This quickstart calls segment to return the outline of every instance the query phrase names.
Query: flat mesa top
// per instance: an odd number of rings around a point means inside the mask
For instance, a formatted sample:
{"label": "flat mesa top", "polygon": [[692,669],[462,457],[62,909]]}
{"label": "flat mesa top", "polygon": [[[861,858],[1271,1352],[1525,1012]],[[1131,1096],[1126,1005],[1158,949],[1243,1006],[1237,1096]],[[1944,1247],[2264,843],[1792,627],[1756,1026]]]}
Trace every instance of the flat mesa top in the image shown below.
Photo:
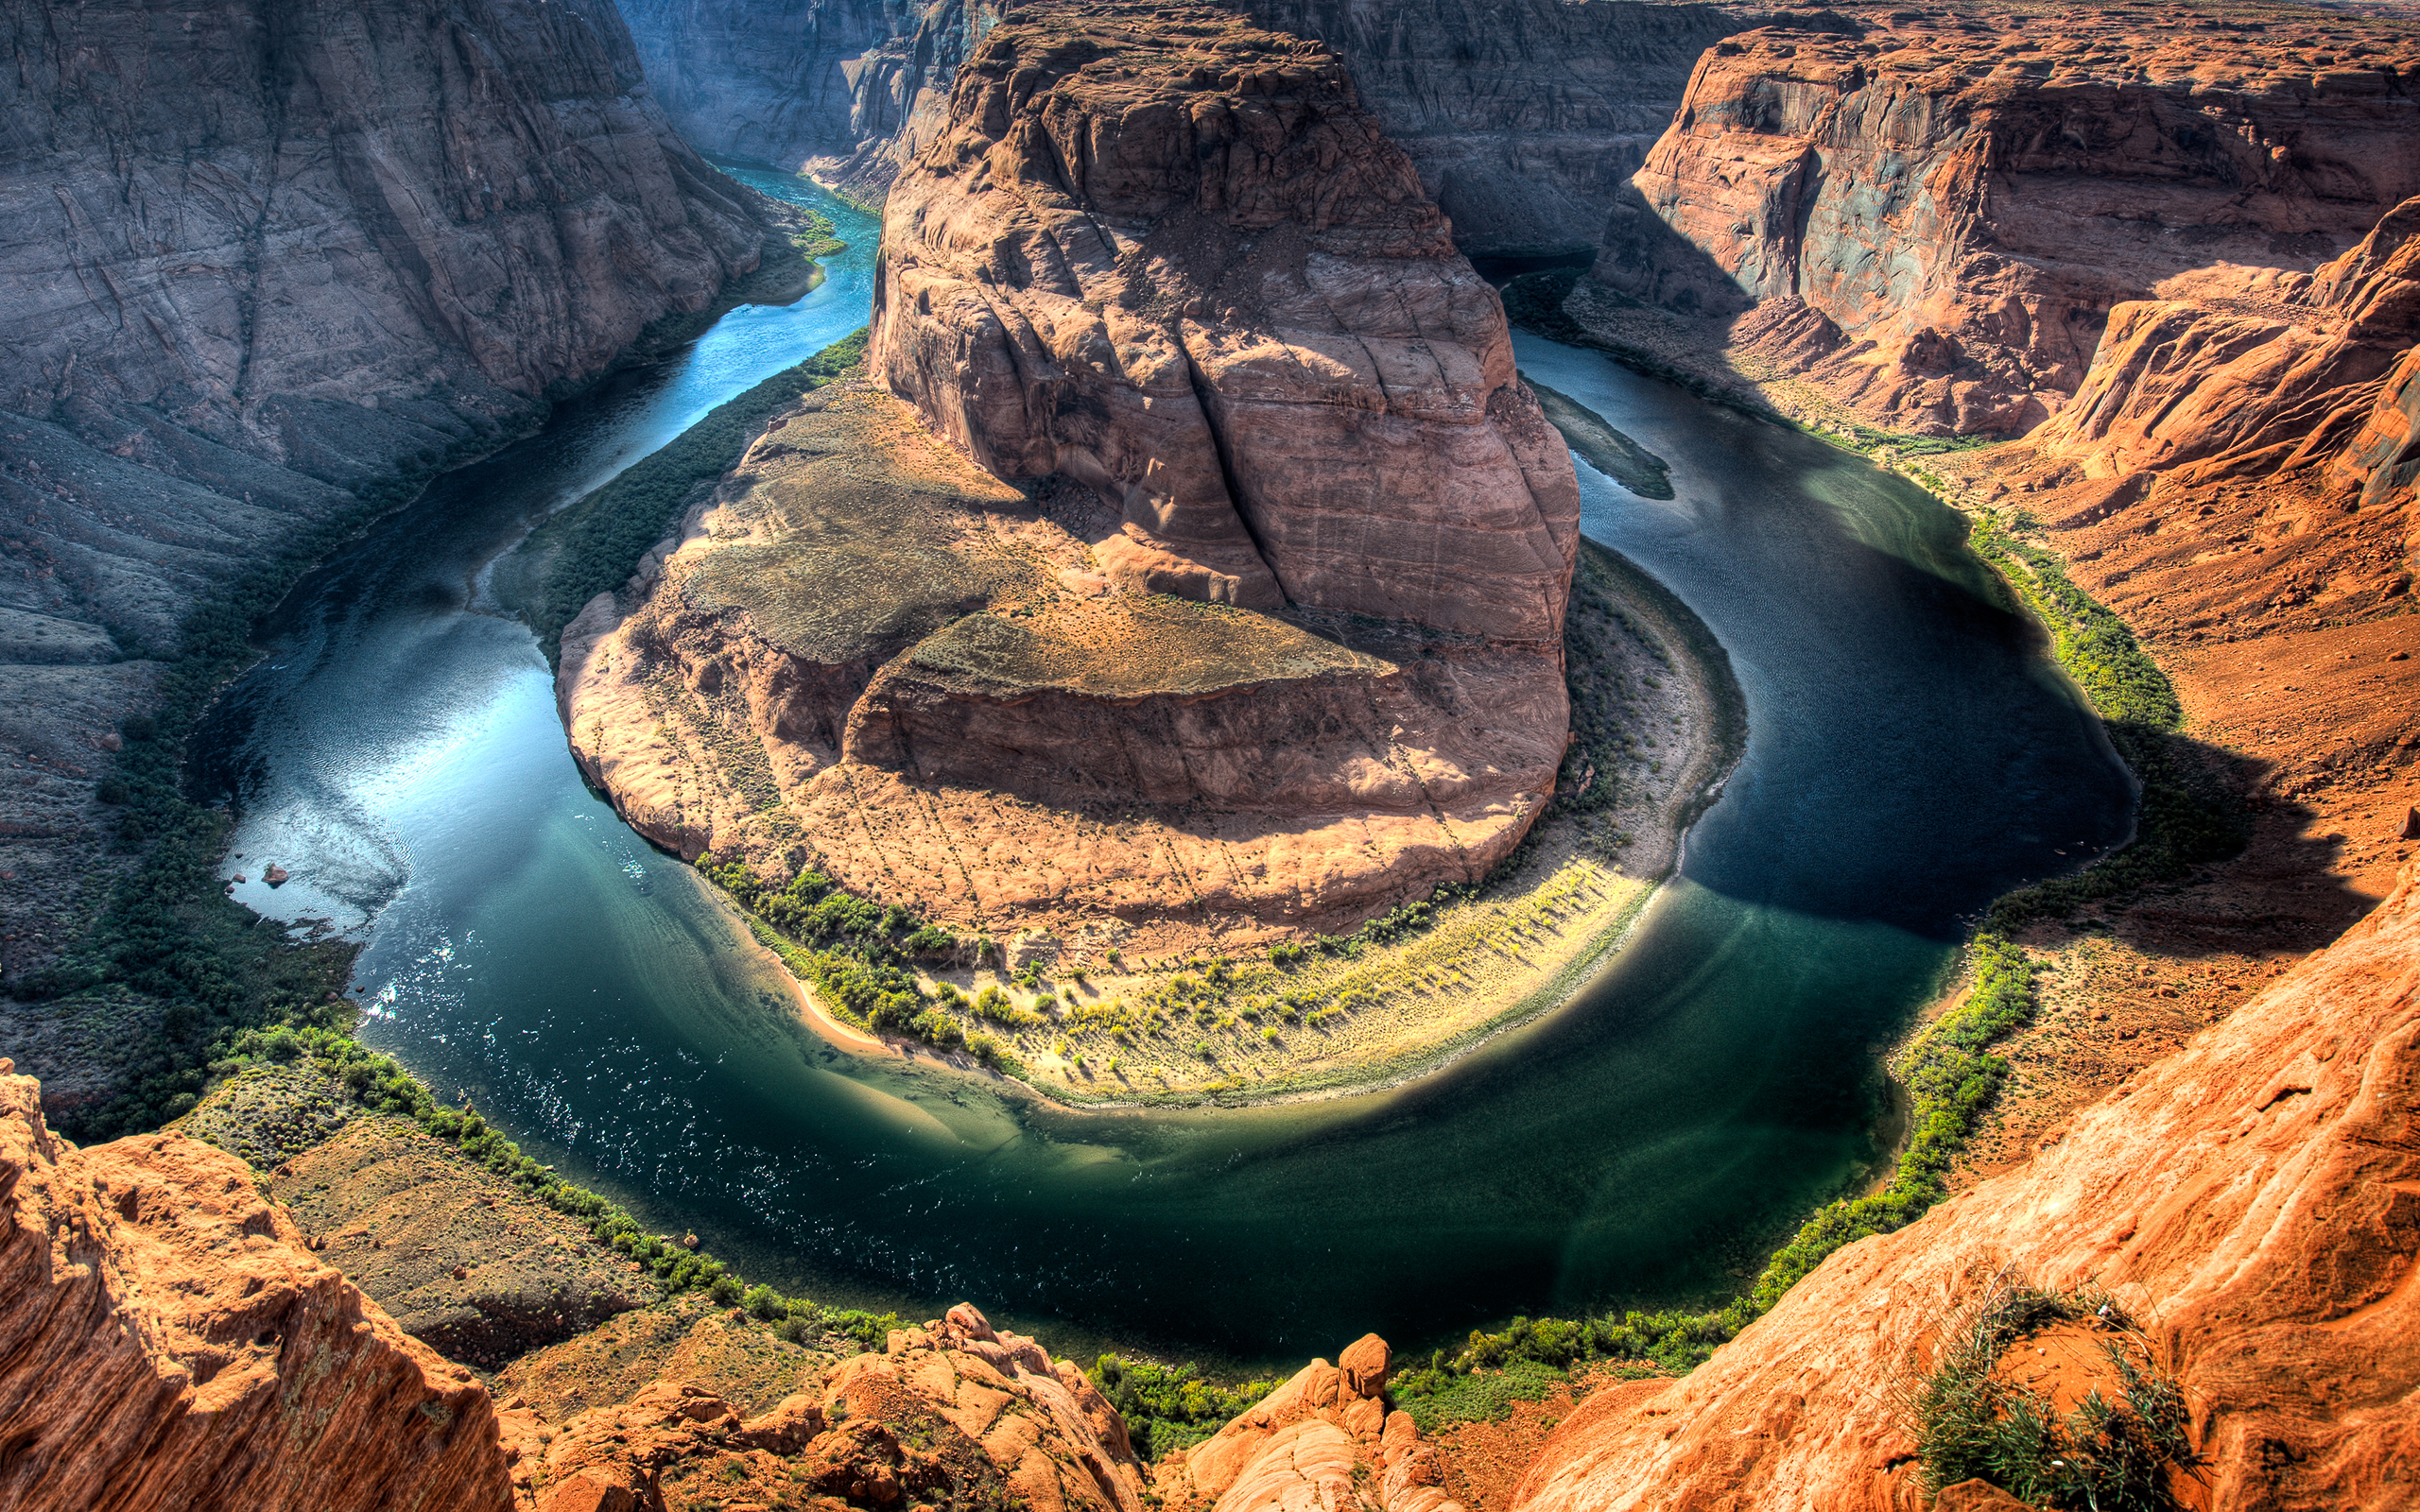
{"label": "flat mesa top", "polygon": [[1094,567],[1088,542],[1116,530],[1115,512],[1087,490],[1068,485],[1024,491],[1003,483],[931,436],[906,404],[870,383],[847,382],[819,391],[772,425],[747,456],[708,525],[716,546],[675,558],[679,593],[693,609],[744,610],[759,634],[789,654],[827,665],[881,664],[905,652],[918,678],[961,691],[1004,696],[1056,690],[1111,698],[1199,695],[1244,685],[1333,675],[1383,676],[1392,665],[1267,613],[1163,595],[1115,592]]}

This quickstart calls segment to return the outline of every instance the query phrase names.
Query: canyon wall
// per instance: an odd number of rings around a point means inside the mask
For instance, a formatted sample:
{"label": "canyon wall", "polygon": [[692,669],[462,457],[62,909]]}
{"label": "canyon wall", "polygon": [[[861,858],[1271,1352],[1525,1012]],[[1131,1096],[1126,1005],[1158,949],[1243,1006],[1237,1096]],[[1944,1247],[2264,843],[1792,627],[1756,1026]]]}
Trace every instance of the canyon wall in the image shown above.
{"label": "canyon wall", "polygon": [[1514,374],[1502,308],[1325,49],[1207,9],[1033,5],[994,29],[956,77],[945,129],[902,175],[889,199],[866,381],[833,385],[779,418],[624,596],[601,595],[565,635],[560,685],[576,754],[633,825],[682,853],[744,857],[782,875],[808,866],[958,929],[1115,927],[1170,946],[1222,933],[1338,927],[1485,870],[1520,840],[1551,791],[1569,730],[1560,643],[1579,526],[1570,455]]}
{"label": "canyon wall", "polygon": [[13,882],[6,963],[12,977],[44,963],[65,942],[81,884],[115,865],[95,833],[119,816],[91,802],[122,718],[148,703],[192,604],[318,529],[393,497],[394,480],[489,448],[541,411],[548,394],[598,373],[652,321],[706,307],[734,274],[757,267],[766,237],[747,191],[713,171],[675,134],[647,90],[619,15],[600,0],[400,0],[342,9],[252,0],[180,10],[21,0],[2,12],[16,65],[0,103],[8,145],[0,159],[0,285],[9,316],[0,345],[0,740],[26,763],[0,806],[0,871]]}
{"label": "canyon wall", "polygon": [[[1451,217],[1458,242],[1472,254],[1581,250],[1594,246],[1622,184],[1672,116],[1698,54],[1742,25],[1734,10],[1714,5],[1545,0],[1485,8],[1459,0],[1380,6],[1362,0],[1268,0],[1236,8],[1260,26],[1322,43],[1342,59],[1368,109],[1412,161],[1426,192]],[[925,7],[860,0],[756,0],[737,8],[700,0],[624,0],[648,75],[683,131],[707,149],[803,166],[874,201],[934,133],[956,69],[1009,7],[974,0],[942,0]]]}
{"label": "canyon wall", "polygon": [[1558,1428],[1514,1498],[1515,1512],[1794,1505],[1911,1512],[1924,1503],[1900,1387],[1927,1366],[1961,1315],[1998,1284],[2102,1285],[2142,1324],[2155,1358],[2174,1371],[2191,1405],[2193,1437],[2210,1463],[2199,1474],[2207,1506],[2326,1509],[2410,1505],[2409,1469],[2420,1447],[2420,873],[2407,864],[2394,893],[2359,924],[2179,1052],[2139,1073],[2073,1121],[2044,1154],[1936,1208],[1915,1225],[1842,1248],[1686,1380],[1602,1391]]}
{"label": "canyon wall", "polygon": [[2115,306],[2152,297],[2198,268],[2307,275],[2348,249],[2420,185],[2420,158],[2408,146],[2420,129],[2420,43],[2405,29],[2307,11],[2217,8],[2165,13],[1940,8],[1806,19],[1718,43],[1699,63],[1680,113],[1634,180],[1635,198],[1614,214],[1589,287],[1711,318],[1739,317],[1727,340],[1869,421],[1927,435],[2023,432],[2059,410],[2083,381]]}

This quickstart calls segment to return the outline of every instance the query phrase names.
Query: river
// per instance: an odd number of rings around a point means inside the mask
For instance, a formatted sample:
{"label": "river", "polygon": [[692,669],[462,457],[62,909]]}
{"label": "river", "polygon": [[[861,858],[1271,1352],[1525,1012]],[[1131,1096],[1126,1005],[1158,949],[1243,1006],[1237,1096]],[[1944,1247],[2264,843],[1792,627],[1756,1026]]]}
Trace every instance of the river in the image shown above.
{"label": "river", "polygon": [[[1668,459],[1677,497],[1645,502],[1581,464],[1586,533],[1644,565],[1695,608],[1726,646],[1747,696],[1747,755],[1627,947],[1572,1005],[1425,1081],[1383,1094],[1258,1109],[1080,1114],[1050,1110],[960,1076],[840,1054],[800,1027],[786,982],[692,872],[625,830],[571,763],[534,638],[484,601],[482,571],[535,521],[674,436],[715,404],[864,322],[878,227],[799,180],[746,172],[751,183],[823,208],[851,244],[818,289],[789,309],[739,308],[684,350],[562,407],[544,432],[445,478],[304,581],[260,632],[268,656],[221,700],[195,743],[194,784],[240,806],[228,872],[245,903],[296,922],[321,918],[365,941],[355,977],[374,1002],[363,1038],[395,1054],[449,1100],[461,1090],[532,1153],[783,1290],[923,1314],[961,1297],[1069,1351],[1114,1340],[1230,1365],[1291,1365],[1373,1329],[1409,1348],[1517,1314],[1714,1298],[1737,1287],[1799,1214],[1874,1169],[1885,1091],[1876,1058],[1951,968],[1965,919],[2008,886],[2077,866],[2123,837],[2132,803],[2124,773],[2033,627],[2000,608],[1951,510],[1853,457],[1572,350],[1519,336],[1522,365]],[[256,879],[273,860],[293,877],[273,892]]]}

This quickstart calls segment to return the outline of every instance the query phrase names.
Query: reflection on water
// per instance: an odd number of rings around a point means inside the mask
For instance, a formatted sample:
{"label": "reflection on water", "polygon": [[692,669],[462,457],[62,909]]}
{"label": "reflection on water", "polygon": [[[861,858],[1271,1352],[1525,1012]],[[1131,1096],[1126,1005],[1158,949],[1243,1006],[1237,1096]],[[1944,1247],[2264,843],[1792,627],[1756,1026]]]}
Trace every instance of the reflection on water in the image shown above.
{"label": "reflection on water", "polygon": [[1867,1134],[1882,1103],[1873,1059],[1949,963],[1962,913],[2121,833],[2128,804],[2122,772],[2026,627],[1996,607],[1948,510],[1841,454],[1563,349],[1522,337],[1522,363],[1673,463],[1674,501],[1646,503],[1582,467],[1587,528],[1674,586],[1723,638],[1750,700],[1750,753],[1628,948],[1573,1007],[1417,1086],[1356,1099],[1237,1111],[1075,1114],[918,1063],[848,1057],[800,1027],[789,984],[686,868],[638,841],[578,780],[531,637],[475,605],[475,574],[533,518],[660,443],[715,403],[862,323],[870,293],[871,220],[825,200],[852,245],[821,289],[789,310],[735,312],[686,352],[569,407],[544,435],[458,474],[303,585],[273,627],[274,655],[230,695],[206,735],[204,772],[243,794],[235,872],[278,860],[295,878],[275,895],[251,882],[238,895],[283,917],[329,916],[366,932],[358,981],[376,995],[369,1035],[450,1096],[462,1090],[536,1154],[773,1283],[832,1300],[924,1307],[962,1297],[1072,1348],[1102,1335],[1239,1361],[1293,1361],[1374,1328],[1406,1347],[1521,1312],[1713,1296],[1736,1284],[1781,1227],[1873,1160]]}

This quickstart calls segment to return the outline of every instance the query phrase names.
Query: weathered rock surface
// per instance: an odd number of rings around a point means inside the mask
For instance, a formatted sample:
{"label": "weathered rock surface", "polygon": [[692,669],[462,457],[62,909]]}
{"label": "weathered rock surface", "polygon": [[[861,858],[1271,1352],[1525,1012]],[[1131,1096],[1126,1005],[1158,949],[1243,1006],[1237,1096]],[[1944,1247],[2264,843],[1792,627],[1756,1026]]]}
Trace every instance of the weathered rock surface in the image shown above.
{"label": "weathered rock surface", "polygon": [[472,1374],[410,1338],[338,1273],[314,1257],[285,1211],[263,1197],[241,1160],[180,1134],[148,1135],[80,1150],[49,1133],[41,1116],[38,1084],[0,1059],[0,1417],[10,1450],[0,1470],[0,1503],[26,1512],[237,1506],[269,1512],[499,1509],[510,1494],[493,1408]]}
{"label": "weathered rock surface", "polygon": [[1336,1366],[1317,1359],[1200,1446],[1176,1452],[1154,1469],[1154,1488],[1171,1512],[1295,1512],[1315,1506],[1329,1512],[1461,1512],[1442,1489],[1436,1456],[1407,1412],[1387,1412],[1382,1393],[1390,1364],[1388,1345],[1375,1335],[1367,1335],[1343,1350]]}
{"label": "weathered rock surface", "polygon": [[2146,1069],[2074,1121],[2055,1147],[1938,1208],[1914,1226],[1845,1247],[1685,1382],[1603,1392],[1559,1428],[1514,1499],[1521,1512],[1665,1507],[1916,1508],[1922,1504],[1911,1441],[1890,1386],[1927,1365],[1946,1321],[2008,1274],[2056,1286],[2098,1280],[2139,1317],[2191,1401],[2210,1507],[2385,1507],[2410,1504],[2409,1469],[2420,1440],[2420,875],[2409,865],[2394,894],[2352,930],[2175,1055]]}
{"label": "weathered rock surface", "polygon": [[889,204],[869,369],[980,464],[1011,480],[1066,473],[1122,506],[1123,530],[1093,545],[1112,583],[1264,609],[1288,602],[1535,642],[1559,637],[1579,516],[1567,453],[1514,374],[1499,301],[1451,246],[1445,222],[1323,47],[1236,23],[1223,12],[1031,6],[992,33],[957,78],[948,130],[899,180]]}
{"label": "weathered rock surface", "polygon": [[1552,784],[1569,730],[1560,640],[1578,534],[1570,455],[1513,371],[1499,301],[1445,238],[1443,221],[1322,50],[1212,11],[1051,5],[1020,10],[959,70],[944,136],[922,154],[890,196],[867,382],[823,389],[774,421],[677,544],[644,568],[631,602],[600,597],[565,634],[560,685],[575,751],[633,825],[681,852],[745,856],[784,876],[810,863],[847,886],[959,927],[1110,920],[1196,940],[1206,931],[1336,925],[1484,872],[1523,835]]}
{"label": "weathered rock surface", "polygon": [[2305,276],[2349,248],[2420,185],[2420,98],[2411,86],[2420,55],[2407,30],[2342,17],[2192,8],[2153,17],[2135,12],[1942,8],[1798,22],[1720,42],[1701,61],[1681,112],[1634,180],[1639,198],[1614,215],[1593,280],[1626,296],[1717,317],[1756,305],[1730,333],[1735,350],[1790,370],[1871,421],[1927,434],[2021,432],[2050,416],[2083,381],[2113,309],[2199,269]]}
{"label": "weathered rock surface", "polygon": [[706,306],[732,274],[757,266],[765,235],[744,190],[712,171],[675,135],[644,84],[625,28],[606,0],[406,0],[340,9],[244,0],[178,11],[22,0],[1,16],[16,61],[0,123],[0,291],[9,314],[0,358],[0,601],[19,631],[0,643],[0,740],[41,774],[0,799],[0,857],[12,925],[4,951],[11,975],[42,966],[63,942],[78,884],[113,864],[97,836],[120,816],[91,802],[122,717],[147,704],[196,596],[270,558],[315,527],[362,511],[362,491],[490,447],[538,411],[550,388],[594,376],[653,320]]}
{"label": "weathered rock surface", "polygon": [[506,1433],[530,1447],[514,1468],[518,1504],[541,1512],[577,1512],[689,1505],[694,1495],[708,1494],[726,1504],[792,1505],[803,1493],[822,1508],[923,1506],[953,1512],[1142,1512],[1142,1478],[1121,1419],[1071,1362],[1054,1361],[1029,1339],[994,1332],[974,1307],[960,1303],[945,1318],[892,1334],[886,1353],[860,1355],[840,1364],[819,1393],[798,1393],[748,1421],[720,1398],[695,1384],[661,1380],[619,1405],[591,1409],[548,1434],[542,1451],[534,1418],[509,1413]]}

